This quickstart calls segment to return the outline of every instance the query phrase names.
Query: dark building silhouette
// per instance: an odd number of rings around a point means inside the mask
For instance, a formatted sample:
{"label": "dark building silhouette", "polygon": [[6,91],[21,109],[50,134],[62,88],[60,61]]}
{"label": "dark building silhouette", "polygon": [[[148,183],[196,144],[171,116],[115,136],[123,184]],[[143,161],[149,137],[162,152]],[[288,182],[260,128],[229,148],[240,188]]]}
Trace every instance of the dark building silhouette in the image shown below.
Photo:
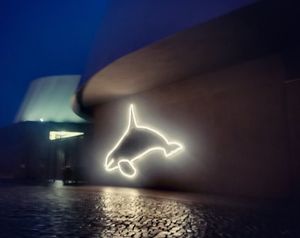
{"label": "dark building silhouette", "polygon": [[88,137],[90,125],[72,112],[71,107],[71,98],[77,86],[80,77],[76,75],[70,76],[58,76],[46,77],[33,81],[29,88],[18,113],[14,124],[0,129],[0,178],[5,179],[17,179],[25,181],[31,181],[40,182],[53,181],[57,179],[63,179],[73,181],[86,180],[86,166],[85,161],[81,161],[83,149]]}

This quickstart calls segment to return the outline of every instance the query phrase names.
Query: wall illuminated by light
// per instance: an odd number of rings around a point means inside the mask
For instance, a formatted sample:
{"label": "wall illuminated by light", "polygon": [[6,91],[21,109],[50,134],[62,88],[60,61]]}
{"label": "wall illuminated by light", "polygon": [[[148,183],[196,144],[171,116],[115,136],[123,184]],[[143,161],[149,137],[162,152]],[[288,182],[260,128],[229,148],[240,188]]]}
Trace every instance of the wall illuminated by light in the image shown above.
{"label": "wall illuminated by light", "polygon": [[74,94],[77,87],[80,79],[80,75],[63,75],[59,76],[52,76],[40,78],[35,80],[31,83],[25,96],[21,106],[15,119],[15,122],[26,121],[36,121],[45,122],[49,121],[58,122],[83,122],[83,119],[78,116],[72,111],[71,104],[71,99]]}
{"label": "wall illuminated by light", "polygon": [[62,131],[50,131],[49,134],[49,140],[54,140],[67,138],[79,136],[85,134],[82,132],[78,132]]}
{"label": "wall illuminated by light", "polygon": [[140,125],[137,121],[134,109],[134,105],[132,103],[129,108],[129,114],[128,125],[125,131],[117,142],[113,147],[107,154],[105,160],[105,167],[106,171],[111,171],[118,170],[122,175],[126,177],[131,178],[135,177],[137,173],[135,166],[135,161],[146,158],[148,154],[155,152],[161,152],[164,157],[168,158],[176,154],[184,149],[183,144],[175,141],[170,141],[159,131],[151,127],[145,126]]}

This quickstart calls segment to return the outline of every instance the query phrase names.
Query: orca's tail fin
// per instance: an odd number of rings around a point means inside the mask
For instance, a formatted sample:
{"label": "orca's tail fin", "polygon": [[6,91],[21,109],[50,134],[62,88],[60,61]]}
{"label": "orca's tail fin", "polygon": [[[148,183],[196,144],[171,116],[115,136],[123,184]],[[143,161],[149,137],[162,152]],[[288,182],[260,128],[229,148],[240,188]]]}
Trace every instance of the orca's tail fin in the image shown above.
{"label": "orca's tail fin", "polygon": [[169,143],[166,147],[166,149],[165,147],[166,151],[165,155],[167,158],[171,156],[176,154],[184,149],[184,148],[182,144],[175,142],[171,142],[173,143]]}

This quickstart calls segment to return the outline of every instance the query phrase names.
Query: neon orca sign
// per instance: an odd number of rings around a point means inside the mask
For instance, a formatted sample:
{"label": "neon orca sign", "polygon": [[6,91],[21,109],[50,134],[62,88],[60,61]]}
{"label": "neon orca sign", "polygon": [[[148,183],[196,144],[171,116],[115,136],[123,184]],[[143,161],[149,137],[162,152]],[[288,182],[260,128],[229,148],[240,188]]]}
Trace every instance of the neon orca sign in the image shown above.
{"label": "neon orca sign", "polygon": [[106,171],[111,171],[118,170],[124,176],[128,178],[132,178],[136,176],[137,172],[133,162],[144,158],[151,153],[159,151],[167,158],[172,156],[176,154],[184,149],[184,147],[181,143],[173,141],[171,142],[159,131],[149,127],[143,126],[137,123],[133,104],[131,104],[129,108],[129,120],[127,128],[121,137],[112,149],[107,153],[105,160],[105,167]]}

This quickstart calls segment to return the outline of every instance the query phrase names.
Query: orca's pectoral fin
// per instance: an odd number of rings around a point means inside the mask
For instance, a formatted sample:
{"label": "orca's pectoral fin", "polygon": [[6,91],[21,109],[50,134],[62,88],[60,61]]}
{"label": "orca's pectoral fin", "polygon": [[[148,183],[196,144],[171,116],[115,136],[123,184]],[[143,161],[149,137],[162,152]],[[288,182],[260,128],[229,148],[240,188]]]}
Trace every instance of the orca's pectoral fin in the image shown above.
{"label": "orca's pectoral fin", "polygon": [[182,145],[178,143],[174,142],[175,143],[170,143],[165,149],[166,153],[165,151],[165,155],[167,158],[173,155],[182,150],[183,150],[183,145]]}
{"label": "orca's pectoral fin", "polygon": [[118,163],[118,165],[119,169],[122,174],[123,175],[129,178],[133,178],[136,174],[136,170],[133,164],[134,163],[128,160],[124,159],[125,160],[120,160]]}

